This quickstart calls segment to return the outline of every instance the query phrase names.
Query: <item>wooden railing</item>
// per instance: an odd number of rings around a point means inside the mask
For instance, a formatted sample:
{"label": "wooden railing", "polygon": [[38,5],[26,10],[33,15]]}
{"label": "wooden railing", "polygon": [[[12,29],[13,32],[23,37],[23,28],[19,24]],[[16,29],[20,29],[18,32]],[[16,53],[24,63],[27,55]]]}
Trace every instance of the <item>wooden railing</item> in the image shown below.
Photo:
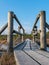
{"label": "wooden railing", "polygon": [[[25,31],[23,27],[17,17],[14,13],[15,12],[9,11],[8,14],[8,23],[5,24],[0,31],[0,33],[1,35],[3,31],[8,27],[8,33],[7,38],[7,42],[9,45],[8,52],[13,52],[13,33],[15,33],[19,35],[19,37],[22,37],[22,41],[21,39],[22,43],[24,40],[23,38]],[[15,19],[19,26],[18,29],[18,31],[14,30],[13,29],[13,25],[14,19]],[[23,32],[23,33],[20,32],[21,28]]]}
{"label": "wooden railing", "polygon": [[[46,12],[45,11],[41,11],[38,15],[36,19],[32,30],[33,36],[33,40],[35,43],[35,38],[38,32],[39,33],[40,33],[40,49],[45,50],[46,50],[47,47],[46,42],[46,28],[48,28],[49,30],[49,26],[46,21]],[[40,30],[38,31],[37,29],[37,25],[35,24],[37,24],[39,19],[40,19]]]}

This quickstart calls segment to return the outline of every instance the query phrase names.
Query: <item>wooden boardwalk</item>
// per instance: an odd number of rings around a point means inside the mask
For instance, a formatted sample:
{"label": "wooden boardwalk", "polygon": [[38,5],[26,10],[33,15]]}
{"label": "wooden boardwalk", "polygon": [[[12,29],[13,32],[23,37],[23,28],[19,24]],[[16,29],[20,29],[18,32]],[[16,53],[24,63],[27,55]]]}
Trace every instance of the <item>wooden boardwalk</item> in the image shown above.
{"label": "wooden boardwalk", "polygon": [[29,40],[26,40],[24,43],[16,47],[14,52],[17,65],[49,65],[49,52],[47,52],[39,50],[39,46],[35,43],[33,43]]}

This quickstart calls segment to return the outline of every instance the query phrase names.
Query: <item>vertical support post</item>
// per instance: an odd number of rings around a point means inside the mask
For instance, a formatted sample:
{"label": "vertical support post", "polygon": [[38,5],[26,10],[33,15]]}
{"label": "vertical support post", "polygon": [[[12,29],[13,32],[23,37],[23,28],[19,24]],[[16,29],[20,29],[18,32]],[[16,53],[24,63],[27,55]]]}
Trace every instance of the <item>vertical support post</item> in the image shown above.
{"label": "vertical support post", "polygon": [[35,35],[33,35],[33,42],[35,42]]}
{"label": "vertical support post", "polygon": [[41,29],[40,36],[40,49],[42,50],[46,50],[46,16],[45,11],[41,11],[40,14],[40,31]]}
{"label": "vertical support post", "polygon": [[22,41],[23,43],[24,39],[24,30],[23,30]]}
{"label": "vertical support post", "polygon": [[9,45],[8,53],[9,52],[13,52],[13,12],[8,12],[8,34],[7,41]]}
{"label": "vertical support post", "polygon": [[18,32],[20,32],[20,26],[18,26]]}
{"label": "vertical support post", "polygon": [[[20,34],[20,26],[18,26],[18,31]],[[21,41],[21,36],[19,35],[20,40],[18,41]]]}
{"label": "vertical support post", "polygon": [[35,36],[35,34],[37,31],[37,26],[34,26],[33,33],[34,33],[33,38],[33,42],[36,42],[36,37],[37,33]]}
{"label": "vertical support post", "polygon": [[22,43],[24,39],[23,38],[23,34],[22,37]]}

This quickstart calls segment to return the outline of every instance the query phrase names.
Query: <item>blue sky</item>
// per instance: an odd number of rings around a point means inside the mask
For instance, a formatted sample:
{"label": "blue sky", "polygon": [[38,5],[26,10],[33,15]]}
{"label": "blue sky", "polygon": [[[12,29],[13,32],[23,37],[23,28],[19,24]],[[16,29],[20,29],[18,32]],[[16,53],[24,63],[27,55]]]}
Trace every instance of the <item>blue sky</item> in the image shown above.
{"label": "blue sky", "polygon": [[[27,33],[31,33],[32,28],[35,20],[36,18],[36,17],[40,11],[45,10],[46,12],[46,20],[49,25],[49,0],[0,0],[0,28],[5,24],[7,23],[8,19],[8,11],[13,11],[15,13],[22,25],[25,29]],[[15,27],[14,25],[14,29],[17,29],[18,28],[18,24],[15,22],[14,21]],[[4,33],[6,33],[8,31],[6,30]],[[40,25],[38,22],[38,27]]]}

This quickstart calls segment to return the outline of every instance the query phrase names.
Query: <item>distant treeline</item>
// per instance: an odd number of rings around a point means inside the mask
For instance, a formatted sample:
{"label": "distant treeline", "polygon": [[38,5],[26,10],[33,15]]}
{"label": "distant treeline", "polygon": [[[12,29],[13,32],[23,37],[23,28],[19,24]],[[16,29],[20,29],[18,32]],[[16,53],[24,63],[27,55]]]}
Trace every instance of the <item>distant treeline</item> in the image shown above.
{"label": "distant treeline", "polygon": [[[47,32],[46,33],[46,38],[48,38],[49,40],[49,31]],[[39,33],[37,34],[38,38],[40,38],[40,34]]]}
{"label": "distant treeline", "polygon": [[[7,40],[7,35],[0,35],[0,40]],[[15,35],[13,35],[13,39],[15,39],[19,36],[17,34]]]}
{"label": "distant treeline", "polygon": [[[25,34],[24,37],[25,40],[27,38],[32,39],[33,37],[33,35],[31,34]],[[7,35],[0,35],[0,40],[5,40],[6,39],[7,41]],[[13,34],[13,39],[16,39],[18,36],[18,34],[14,35]],[[46,38],[49,38],[49,31],[47,32],[46,33]],[[37,37],[38,38],[40,38],[40,34],[38,32]]]}
{"label": "distant treeline", "polygon": [[46,37],[49,38],[49,30],[46,34]]}

